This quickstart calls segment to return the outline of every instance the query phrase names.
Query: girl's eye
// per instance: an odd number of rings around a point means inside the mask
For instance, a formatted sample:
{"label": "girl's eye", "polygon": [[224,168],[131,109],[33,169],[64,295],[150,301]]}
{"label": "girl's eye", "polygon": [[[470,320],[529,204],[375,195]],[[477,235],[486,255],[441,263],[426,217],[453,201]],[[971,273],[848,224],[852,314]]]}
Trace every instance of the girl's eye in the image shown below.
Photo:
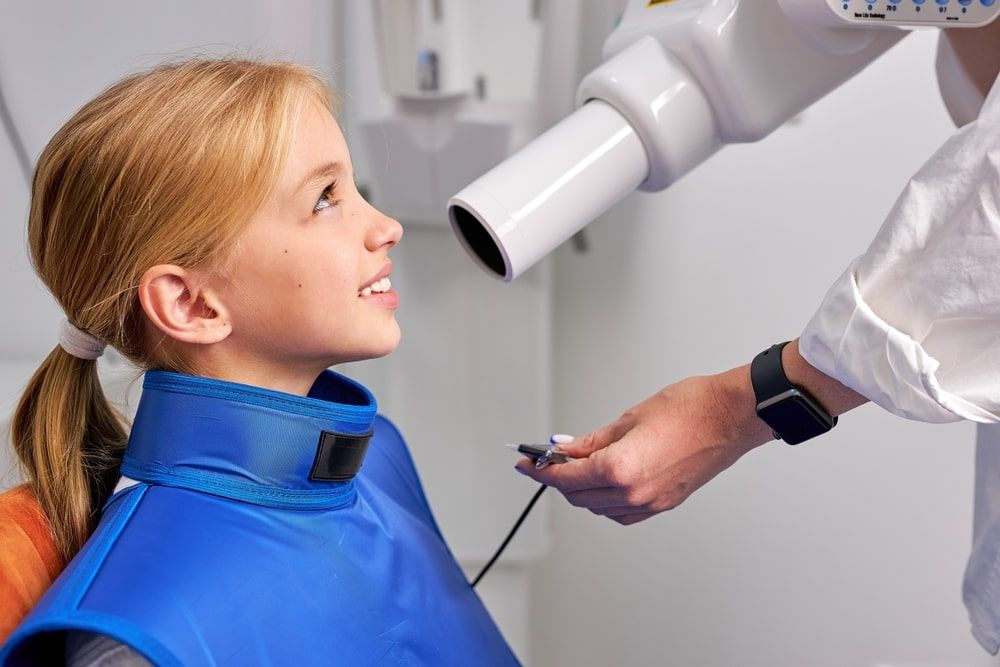
{"label": "girl's eye", "polygon": [[336,183],[332,183],[326,187],[321,194],[314,208],[314,212],[317,212],[335,205],[340,202],[332,199],[334,188],[335,190]]}

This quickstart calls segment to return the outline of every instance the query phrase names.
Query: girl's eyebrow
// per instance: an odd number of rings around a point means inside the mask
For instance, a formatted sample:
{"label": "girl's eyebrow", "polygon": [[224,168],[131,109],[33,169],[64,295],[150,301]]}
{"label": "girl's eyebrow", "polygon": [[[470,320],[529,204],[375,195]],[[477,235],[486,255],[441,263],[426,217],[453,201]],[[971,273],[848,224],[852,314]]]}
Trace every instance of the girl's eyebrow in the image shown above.
{"label": "girl's eyebrow", "polygon": [[297,194],[305,191],[315,184],[336,176],[343,171],[343,163],[339,161],[335,161],[322,164],[311,171],[301,183],[295,191]]}

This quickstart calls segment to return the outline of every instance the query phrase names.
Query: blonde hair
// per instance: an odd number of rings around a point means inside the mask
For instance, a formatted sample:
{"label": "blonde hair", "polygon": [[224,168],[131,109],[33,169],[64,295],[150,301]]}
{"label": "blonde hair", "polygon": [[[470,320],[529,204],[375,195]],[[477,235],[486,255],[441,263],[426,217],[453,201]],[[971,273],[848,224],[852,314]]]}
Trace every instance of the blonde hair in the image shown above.
{"label": "blonde hair", "polygon": [[[194,372],[184,360],[149,339],[136,289],[145,269],[166,262],[191,268],[214,267],[223,262],[249,220],[275,185],[303,102],[312,99],[333,112],[335,104],[323,82],[311,70],[289,63],[200,58],[163,65],[117,82],[79,110],[52,138],[40,156],[33,178],[28,234],[32,265],[75,326],[110,344],[139,367]],[[32,488],[48,518],[60,553],[69,560],[92,532],[100,508],[114,486],[127,439],[127,421],[105,400],[94,361],[78,359],[56,346],[33,375],[17,407],[11,425],[13,445]]]}

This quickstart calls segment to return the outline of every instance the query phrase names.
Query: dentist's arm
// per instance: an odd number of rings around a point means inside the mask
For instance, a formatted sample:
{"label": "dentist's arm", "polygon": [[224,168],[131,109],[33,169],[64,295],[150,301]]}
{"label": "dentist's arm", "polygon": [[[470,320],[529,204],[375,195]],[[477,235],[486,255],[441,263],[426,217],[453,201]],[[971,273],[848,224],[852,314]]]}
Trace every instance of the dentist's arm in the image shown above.
{"label": "dentist's arm", "polygon": [[[560,447],[579,460],[536,470],[528,459],[518,463],[517,470],[562,492],[570,503],[628,525],[673,508],[748,451],[774,438],[769,427],[756,416],[754,394],[750,381],[749,364],[716,375],[689,378],[667,387],[633,408],[611,424]],[[865,403],[866,399],[813,367],[799,355],[797,340],[784,347],[782,359],[786,375],[793,384],[804,389],[834,416]]]}

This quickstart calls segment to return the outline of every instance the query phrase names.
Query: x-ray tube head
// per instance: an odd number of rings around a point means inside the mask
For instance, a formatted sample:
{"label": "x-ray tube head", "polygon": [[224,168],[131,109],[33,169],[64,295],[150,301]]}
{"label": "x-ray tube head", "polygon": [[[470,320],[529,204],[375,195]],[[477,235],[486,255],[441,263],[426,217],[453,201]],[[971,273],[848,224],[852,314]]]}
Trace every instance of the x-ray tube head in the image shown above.
{"label": "x-ray tube head", "polygon": [[512,280],[574,234],[587,223],[645,180],[649,170],[649,162],[642,142],[629,122],[614,108],[598,99],[585,104],[520,151],[463,189],[450,200],[448,214],[453,229],[467,251],[488,272],[506,281]]}
{"label": "x-ray tube head", "polygon": [[660,191],[715,151],[719,144],[713,111],[702,91],[686,69],[664,51],[656,39],[644,37],[587,75],[578,87],[579,108],[521,150],[456,194],[449,202],[449,217],[454,230],[469,254],[495,276],[509,282],[529,268],[632,190]]}
{"label": "x-ray tube head", "polygon": [[[670,186],[726,144],[754,142],[766,136],[863,69],[905,35],[900,25],[979,25],[996,15],[1000,5],[958,13],[918,12],[917,6],[872,18],[856,19],[849,4],[831,0],[687,0],[667,3],[630,0],[620,22],[605,44],[605,61],[581,80],[577,95],[578,109],[531,143],[456,194],[448,204],[450,223],[469,254],[493,275],[510,282],[633,189],[654,192]],[[802,39],[803,30],[814,25],[817,14],[823,22],[837,21],[824,40]]]}

